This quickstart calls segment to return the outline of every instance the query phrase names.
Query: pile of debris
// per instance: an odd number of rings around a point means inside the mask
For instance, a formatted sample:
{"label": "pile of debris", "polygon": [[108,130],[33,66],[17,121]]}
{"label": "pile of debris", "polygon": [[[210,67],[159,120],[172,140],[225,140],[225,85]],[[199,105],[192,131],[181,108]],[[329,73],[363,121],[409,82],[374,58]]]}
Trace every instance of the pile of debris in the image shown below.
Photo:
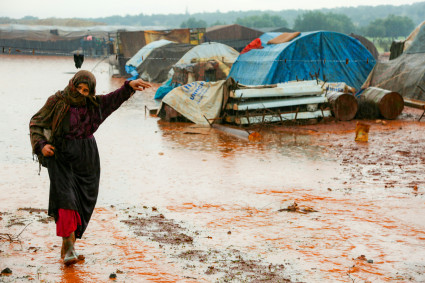
{"label": "pile of debris", "polygon": [[331,120],[348,121],[355,118],[360,119],[396,119],[402,112],[404,105],[403,97],[398,93],[374,87],[365,88],[360,92],[342,82],[324,82],[320,80],[294,81],[270,85],[248,86],[236,83],[231,77],[227,79],[215,82],[193,82],[174,89],[165,96],[157,113],[163,119],[167,121],[184,119],[199,124],[217,123],[221,124],[226,123],[241,126],[272,123],[291,124],[316,123],[323,120]]}
{"label": "pile of debris", "polygon": [[230,96],[225,107],[223,115],[226,123],[241,125],[301,120],[318,119],[325,118],[333,116],[340,120],[350,120],[354,118],[357,112],[358,105],[352,89],[344,83],[326,83],[319,80],[310,80],[308,81],[295,81],[264,86],[245,86],[239,85],[237,89],[230,92]]}

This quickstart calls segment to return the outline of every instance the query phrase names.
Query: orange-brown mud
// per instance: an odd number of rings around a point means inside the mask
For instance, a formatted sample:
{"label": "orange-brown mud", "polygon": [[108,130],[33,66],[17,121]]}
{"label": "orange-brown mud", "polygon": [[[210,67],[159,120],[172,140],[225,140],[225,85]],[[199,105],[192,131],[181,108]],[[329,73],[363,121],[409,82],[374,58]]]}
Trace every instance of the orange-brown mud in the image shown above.
{"label": "orange-brown mud", "polygon": [[[50,57],[0,55],[1,134],[0,143],[0,269],[9,268],[13,273],[0,276],[2,282],[105,282],[114,273],[118,282],[374,282],[425,282],[425,222],[423,218],[425,210],[425,159],[425,120],[417,121],[422,112],[408,107],[395,121],[361,121],[370,124],[369,142],[354,142],[356,121],[319,123],[315,125],[292,126],[272,125],[261,129],[262,141],[250,142],[214,129],[187,123],[168,123],[146,113],[145,107],[154,108],[158,104],[152,99],[156,88],[137,93],[108,119],[95,134],[100,152],[102,171],[98,204],[83,239],[77,240],[76,249],[87,258],[71,267],[65,267],[60,258],[61,239],[55,235],[55,224],[47,215],[49,180],[45,167],[38,176],[38,164],[32,160],[28,131],[29,119],[57,89],[63,89],[76,71],[72,57]],[[120,86],[125,79],[111,78],[108,64],[95,59],[86,59],[82,69],[92,70],[97,78],[97,93],[106,93]]]}

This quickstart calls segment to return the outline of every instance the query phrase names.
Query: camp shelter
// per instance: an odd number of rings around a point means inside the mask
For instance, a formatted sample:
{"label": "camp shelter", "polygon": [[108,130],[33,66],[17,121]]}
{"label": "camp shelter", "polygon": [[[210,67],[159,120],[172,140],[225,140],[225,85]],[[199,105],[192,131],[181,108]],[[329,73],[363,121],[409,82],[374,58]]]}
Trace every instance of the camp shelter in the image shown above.
{"label": "camp shelter", "polygon": [[126,62],[125,67],[126,72],[132,75],[137,77],[138,75],[137,71],[136,71],[138,66],[139,67],[143,61],[154,49],[168,44],[173,43],[173,41],[171,41],[164,39],[160,39],[162,40],[155,41],[148,44],[144,46],[132,57]]}
{"label": "camp shelter", "polygon": [[[184,65],[188,65],[193,63],[197,63],[202,61],[215,60],[225,64],[229,67],[235,62],[239,54],[239,52],[227,45],[221,43],[213,42],[207,42],[196,46],[191,49],[185,54],[182,57],[174,66],[180,67]],[[173,69],[170,69],[170,78],[173,74]]]}
{"label": "camp shelter", "polygon": [[118,29],[123,30],[133,30],[137,27],[121,26],[97,26],[75,27],[40,25],[31,25],[7,24],[5,25],[0,25],[0,45],[8,52],[9,47],[12,54],[18,50],[23,53],[57,55],[72,55],[75,50],[82,49],[85,56],[103,56],[114,52],[112,46],[116,38],[116,33]]}
{"label": "camp shelter", "polygon": [[398,57],[392,60],[383,62],[378,62],[368,77],[362,88],[366,88],[370,86],[388,90],[400,93],[405,98],[425,101],[425,24],[421,24],[419,30],[407,49]]}
{"label": "camp shelter", "polygon": [[35,26],[31,27],[22,25],[9,25],[0,27],[0,44],[3,48],[3,53],[6,51],[11,53],[20,52],[29,52],[49,54],[57,54],[64,53],[68,54],[72,51],[80,48],[84,35],[80,34],[73,34],[69,33],[66,35],[62,35],[61,31],[56,28],[58,27],[51,27],[51,29]]}
{"label": "camp shelter", "polygon": [[159,99],[166,95],[170,90],[176,87],[194,81],[192,80],[213,81],[226,79],[232,65],[240,54],[236,50],[229,46],[221,43],[211,42],[207,42],[196,46],[195,46],[186,53],[171,69],[168,77],[172,79],[158,89],[155,95],[155,99]]}
{"label": "camp shelter", "polygon": [[157,83],[161,83],[167,80],[169,72],[174,64],[180,60],[184,54],[185,54],[195,46],[190,44],[176,43],[173,42],[153,49],[150,53],[136,69],[137,72],[141,78],[148,81]]}
{"label": "camp shelter", "polygon": [[263,32],[243,26],[236,24],[232,24],[230,25],[219,25],[207,28],[205,35],[205,42],[217,42],[225,44],[232,47],[239,52],[249,43],[256,38],[258,38]]}
{"label": "camp shelter", "polygon": [[220,43],[216,42],[205,42],[205,43],[195,46],[186,53],[176,64],[187,64],[192,63],[193,60],[200,59],[216,59],[221,61],[224,63],[233,64],[236,60],[239,54],[235,49],[225,44]]}
{"label": "camp shelter", "polygon": [[[375,64],[375,60],[370,52],[357,40],[351,37],[341,33],[326,31],[317,31],[313,32],[303,32],[292,40],[288,42],[277,44],[267,44],[261,49],[253,49],[246,53],[240,55],[233,65],[229,75],[241,84],[250,85],[263,85],[279,83],[297,80],[309,80],[313,77],[329,82],[343,82],[357,89],[359,89]],[[262,43],[266,42],[267,37]]]}
{"label": "camp shelter", "polygon": [[136,54],[141,48],[150,43],[156,41],[163,39],[179,43],[190,43],[190,29],[174,29],[176,30],[148,31],[150,30],[138,31],[123,31],[118,33],[119,43],[120,41],[119,53],[125,58],[130,58]]}

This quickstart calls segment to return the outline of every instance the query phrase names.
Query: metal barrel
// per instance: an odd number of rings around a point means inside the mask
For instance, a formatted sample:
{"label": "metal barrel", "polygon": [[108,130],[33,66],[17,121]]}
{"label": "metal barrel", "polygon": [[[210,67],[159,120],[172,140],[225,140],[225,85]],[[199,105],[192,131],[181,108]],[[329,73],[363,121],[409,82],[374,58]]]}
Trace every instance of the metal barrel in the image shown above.
{"label": "metal barrel", "polygon": [[348,121],[354,119],[358,109],[358,103],[356,98],[352,94],[341,92],[330,92],[326,94],[327,101],[328,99],[328,104],[332,112],[333,116],[337,119],[341,121]]}
{"label": "metal barrel", "polygon": [[366,89],[362,92],[361,99],[369,104],[374,105],[378,109],[381,116],[386,119],[396,119],[400,115],[403,110],[404,106],[404,100],[402,96],[397,92],[395,92],[375,87],[370,87]]}

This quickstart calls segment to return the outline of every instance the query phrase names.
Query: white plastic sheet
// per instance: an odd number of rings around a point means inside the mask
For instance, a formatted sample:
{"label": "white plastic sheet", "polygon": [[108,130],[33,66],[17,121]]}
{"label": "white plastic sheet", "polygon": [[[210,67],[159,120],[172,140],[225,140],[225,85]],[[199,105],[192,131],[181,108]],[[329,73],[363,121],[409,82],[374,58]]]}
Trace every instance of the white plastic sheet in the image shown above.
{"label": "white plastic sheet", "polygon": [[217,119],[220,113],[223,100],[223,86],[226,81],[224,80],[213,82],[197,81],[175,88],[163,98],[162,103],[165,103],[173,108],[178,112],[191,121],[197,124],[205,125],[209,124],[205,117],[208,119]]}

